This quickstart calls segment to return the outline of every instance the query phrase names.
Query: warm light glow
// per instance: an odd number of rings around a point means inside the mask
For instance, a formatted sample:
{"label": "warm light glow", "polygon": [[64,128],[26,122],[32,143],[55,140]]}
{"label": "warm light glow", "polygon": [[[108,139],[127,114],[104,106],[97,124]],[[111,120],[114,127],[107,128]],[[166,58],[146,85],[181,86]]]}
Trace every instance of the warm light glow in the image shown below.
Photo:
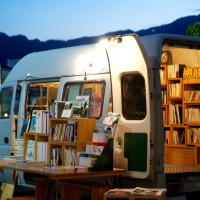
{"label": "warm light glow", "polygon": [[7,118],[8,116],[8,114],[6,113],[4,113],[4,118]]}

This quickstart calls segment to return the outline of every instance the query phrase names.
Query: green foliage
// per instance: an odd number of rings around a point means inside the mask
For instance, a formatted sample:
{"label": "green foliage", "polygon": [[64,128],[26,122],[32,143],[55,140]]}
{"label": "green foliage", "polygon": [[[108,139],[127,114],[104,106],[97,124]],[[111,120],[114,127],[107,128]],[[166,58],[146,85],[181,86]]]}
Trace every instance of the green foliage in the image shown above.
{"label": "green foliage", "polygon": [[195,22],[193,25],[189,25],[186,31],[186,34],[190,36],[193,36],[200,37],[200,22]]}

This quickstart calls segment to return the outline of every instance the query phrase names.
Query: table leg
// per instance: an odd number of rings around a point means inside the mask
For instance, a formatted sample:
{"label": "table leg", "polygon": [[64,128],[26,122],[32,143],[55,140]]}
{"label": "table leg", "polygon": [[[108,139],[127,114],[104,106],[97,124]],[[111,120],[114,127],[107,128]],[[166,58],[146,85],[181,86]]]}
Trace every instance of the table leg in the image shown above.
{"label": "table leg", "polygon": [[56,192],[55,188],[56,190],[55,181],[53,180],[51,180],[43,178],[43,179],[41,178],[37,178],[36,181],[36,189],[35,194],[36,200],[55,200],[57,199],[57,195],[55,194],[54,196],[55,190]]}

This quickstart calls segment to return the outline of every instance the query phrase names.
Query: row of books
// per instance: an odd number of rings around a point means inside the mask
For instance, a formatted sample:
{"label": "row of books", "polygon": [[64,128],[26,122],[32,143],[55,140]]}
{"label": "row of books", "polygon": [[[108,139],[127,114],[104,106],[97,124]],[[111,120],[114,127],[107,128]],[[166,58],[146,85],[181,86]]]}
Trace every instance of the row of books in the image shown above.
{"label": "row of books", "polygon": [[56,124],[55,128],[52,128],[51,131],[52,140],[66,141],[70,141],[73,142],[77,141],[77,134],[78,136],[77,127],[77,123],[76,121],[72,121],[71,120],[72,124],[69,124],[69,120],[68,123],[60,124]]}
{"label": "row of books", "polygon": [[48,152],[48,143],[46,142],[37,142],[37,155],[36,160],[39,161],[45,161],[43,162],[48,163],[48,156],[47,158]]}
{"label": "row of books", "polygon": [[183,77],[183,81],[187,83],[200,82],[200,66],[197,66],[193,67],[188,67],[184,68]]}
{"label": "row of books", "polygon": [[77,166],[79,165],[78,161],[78,157],[77,150],[74,148],[68,147],[64,149],[64,165],[67,166]]}
{"label": "row of books", "polygon": [[167,66],[168,78],[176,78],[183,77],[183,72],[186,66],[187,65],[178,64],[174,64],[176,65],[169,65]]}
{"label": "row of books", "polygon": [[162,90],[162,104],[166,104],[167,102],[167,91],[166,90]]}
{"label": "row of books", "polygon": [[[200,143],[200,127],[189,127],[187,131],[187,143],[190,144],[195,144]],[[172,143],[175,144],[185,144],[185,131],[180,129],[181,130],[174,130],[172,133],[172,139],[173,139]],[[165,144],[169,144],[170,132],[169,130],[165,130]]]}
{"label": "row of books", "polygon": [[31,132],[42,133],[47,134],[49,131],[49,118],[54,117],[64,117],[68,118],[73,117],[88,117],[89,96],[76,96],[76,98],[75,102],[61,101],[59,101],[54,104],[54,108],[51,113],[50,111],[44,110],[33,110],[31,115],[29,119],[24,119],[22,127],[21,136],[23,136],[25,131],[26,132]]}
{"label": "row of books", "polygon": [[89,96],[76,96],[76,98],[74,102],[64,101],[55,101],[52,108],[51,112],[46,110],[41,110],[37,109],[33,110],[32,111],[30,118],[28,119],[25,118],[22,127],[21,136],[23,136],[24,132],[31,132],[42,133],[47,134],[49,130],[49,118],[52,117],[58,118],[63,117],[67,118],[74,117],[88,117]]}
{"label": "row of books", "polygon": [[50,115],[51,115],[49,111],[45,110],[33,110],[32,113],[30,120],[29,118],[26,125],[26,130],[23,131],[30,132],[34,132],[47,134],[49,130],[49,121]]}
{"label": "row of books", "polygon": [[[75,148],[67,147],[68,148],[64,149],[64,162],[62,159],[62,149],[60,148],[52,148],[50,153],[51,157],[50,159],[51,161],[51,165],[55,166],[64,164],[66,166],[78,166],[78,163],[77,152]],[[48,151],[48,143],[46,142],[37,142],[37,154],[35,159],[35,142],[34,140],[28,140],[26,155],[25,160],[29,161],[33,161],[36,159],[38,161],[44,161],[44,163],[48,163],[48,157],[47,159]]]}
{"label": "row of books", "polygon": [[172,135],[172,141],[170,139],[170,130],[165,130],[165,144],[170,144],[172,142],[172,144],[185,144],[185,131],[182,129],[178,130],[173,130]]}
{"label": "row of books", "polygon": [[169,84],[169,96],[172,97],[180,97],[181,93],[181,84],[179,83],[172,83],[174,84]]}
{"label": "row of books", "polygon": [[182,106],[178,104],[170,104],[169,107],[169,124],[182,124]]}
{"label": "row of books", "polygon": [[199,107],[192,107],[188,108],[185,108],[185,122],[189,122],[198,123],[200,122],[200,111]]}
{"label": "row of books", "polygon": [[67,118],[74,117],[88,117],[88,111],[90,96],[76,96],[75,101],[55,101],[53,105],[54,106],[53,111],[53,117],[58,118],[63,117]]}
{"label": "row of books", "polygon": [[188,91],[184,91],[184,101],[191,102],[196,102],[200,100],[200,90],[196,90],[194,91],[190,90]]}
{"label": "row of books", "polygon": [[[27,143],[27,148],[26,153],[25,160],[30,161],[32,161],[36,159],[37,161],[45,161],[43,162],[47,163],[48,147],[48,143],[46,142],[37,142],[37,154],[36,156],[35,154],[35,141],[33,140],[28,140]],[[35,155],[36,157],[35,159]]]}
{"label": "row of books", "polygon": [[62,160],[62,149],[60,148],[52,148],[50,154],[50,162],[52,166],[57,166],[65,164],[63,165],[66,166],[77,166],[79,165],[78,160],[78,156],[77,151],[76,149],[71,147],[68,147],[64,149],[64,160]]}
{"label": "row of books", "polygon": [[195,143],[200,143],[200,128],[198,127],[189,127],[188,130],[188,143],[192,144]]}
{"label": "row of books", "polygon": [[172,132],[173,138],[173,144],[185,144],[185,132],[181,130],[175,130]]}
{"label": "row of books", "polygon": [[50,152],[50,163],[53,167],[54,166],[62,165],[62,161],[63,163],[62,158],[62,149],[60,148],[52,148]]}

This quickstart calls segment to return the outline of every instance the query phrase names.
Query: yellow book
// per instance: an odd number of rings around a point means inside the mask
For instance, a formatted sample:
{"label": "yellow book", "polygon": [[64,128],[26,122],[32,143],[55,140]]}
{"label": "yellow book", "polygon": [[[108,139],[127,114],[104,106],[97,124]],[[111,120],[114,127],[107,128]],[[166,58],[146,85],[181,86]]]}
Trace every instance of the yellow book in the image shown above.
{"label": "yellow book", "polygon": [[185,84],[188,80],[188,67],[186,67],[185,69],[184,67],[183,76],[183,81]]}
{"label": "yellow book", "polygon": [[196,67],[198,68],[197,73],[197,82],[200,82],[200,67]]}
{"label": "yellow book", "polygon": [[198,76],[198,67],[194,67],[192,73],[192,82],[197,82]]}
{"label": "yellow book", "polygon": [[187,72],[187,82],[190,83],[192,82],[192,75],[193,71],[192,67],[188,67]]}
{"label": "yellow book", "polygon": [[58,133],[58,140],[61,140],[62,132],[63,128],[63,124],[59,124]]}

